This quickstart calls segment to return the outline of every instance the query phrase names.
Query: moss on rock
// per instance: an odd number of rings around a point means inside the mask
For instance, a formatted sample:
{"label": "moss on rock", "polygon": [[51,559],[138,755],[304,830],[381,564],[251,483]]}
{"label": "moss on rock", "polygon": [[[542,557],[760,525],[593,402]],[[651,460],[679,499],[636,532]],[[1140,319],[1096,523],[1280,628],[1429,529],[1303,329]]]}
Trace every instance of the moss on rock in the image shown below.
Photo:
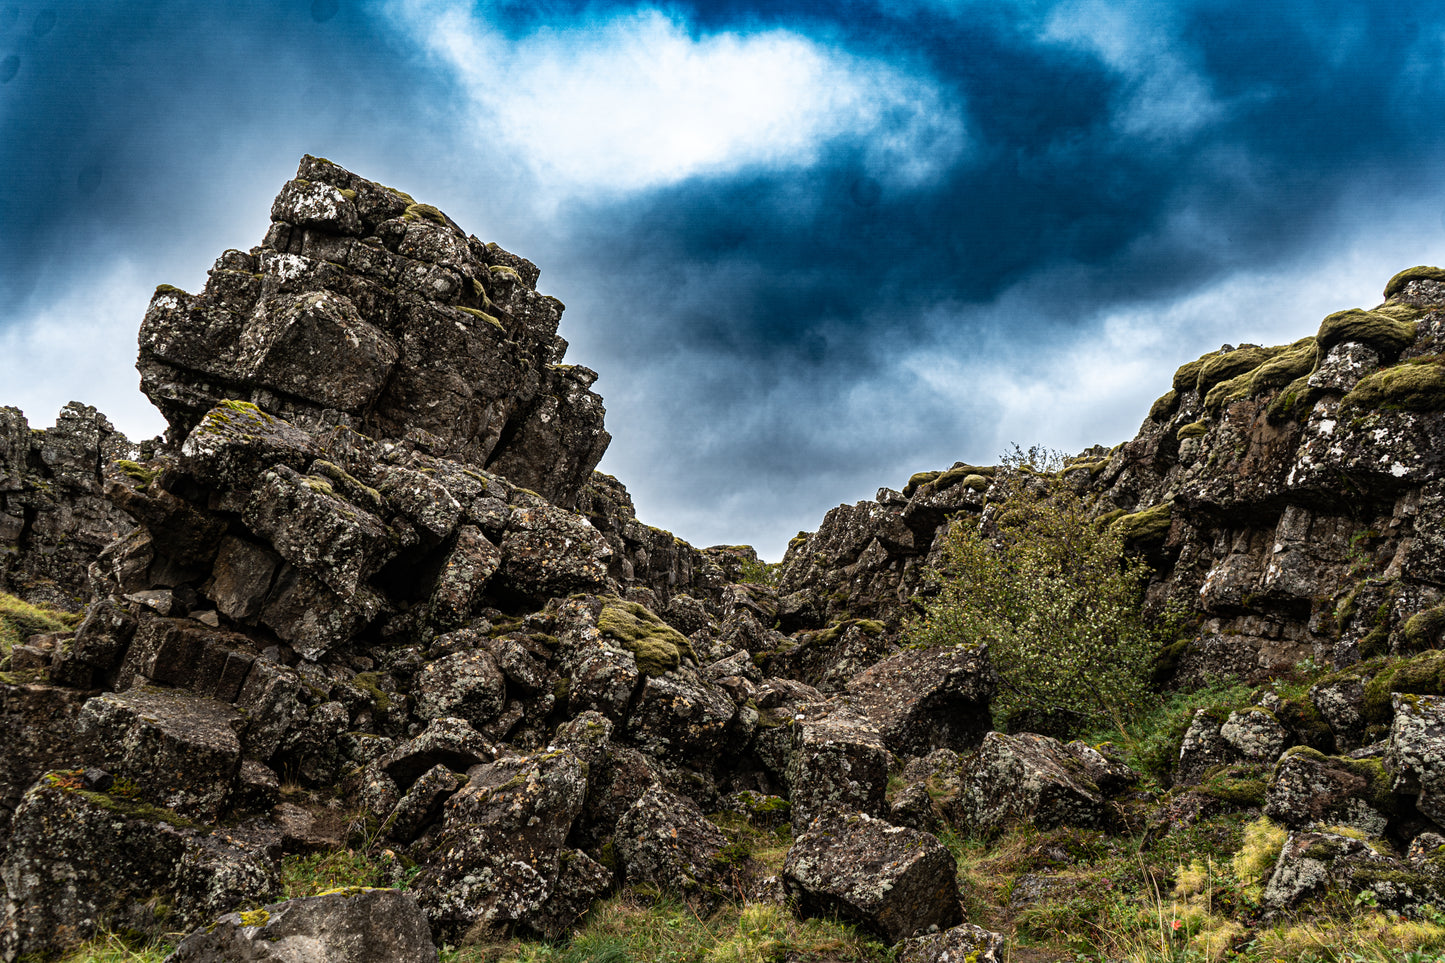
{"label": "moss on rock", "polygon": [[425,219],[443,226],[448,226],[448,221],[445,215],[437,208],[428,204],[412,203],[404,210],[403,217],[407,220],[414,220]]}
{"label": "moss on rock", "polygon": [[603,598],[604,605],[597,624],[602,634],[618,642],[634,655],[639,670],[647,675],[659,675],[679,667],[682,657],[695,658],[688,639],[681,633],[665,623],[645,606],[613,596]]}
{"label": "moss on rock", "polygon": [[1431,356],[1377,371],[1361,380],[1343,399],[1344,406],[1362,409],[1428,412],[1445,410],[1445,369],[1439,356]]}
{"label": "moss on rock", "polygon": [[1323,320],[1316,336],[1322,356],[1337,344],[1352,342],[1364,344],[1386,356],[1393,357],[1416,340],[1417,324],[1391,316],[1397,312],[1371,311],[1352,309],[1333,313]]}
{"label": "moss on rock", "polygon": [[1122,515],[1108,523],[1108,528],[1129,545],[1141,545],[1162,543],[1168,535],[1172,521],[1172,502],[1163,502],[1158,505],[1133,513]]}
{"label": "moss on rock", "polygon": [[1384,289],[1384,298],[1388,300],[1398,295],[1410,282],[1420,280],[1445,281],[1445,268],[1421,265],[1403,270],[1392,277]]}
{"label": "moss on rock", "polygon": [[1247,345],[1227,353],[1210,355],[1205,358],[1199,372],[1196,388],[1202,396],[1206,396],[1216,385],[1242,374],[1253,371],[1284,348],[1266,348],[1255,345]]}

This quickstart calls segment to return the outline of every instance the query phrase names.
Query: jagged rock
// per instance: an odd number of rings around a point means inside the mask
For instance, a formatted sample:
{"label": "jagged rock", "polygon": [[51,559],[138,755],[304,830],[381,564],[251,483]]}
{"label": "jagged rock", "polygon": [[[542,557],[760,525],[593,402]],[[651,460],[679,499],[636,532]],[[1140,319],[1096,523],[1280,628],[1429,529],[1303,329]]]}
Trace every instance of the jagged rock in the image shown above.
{"label": "jagged rock", "polygon": [[1371,836],[1382,836],[1396,807],[1386,771],[1378,759],[1352,759],[1328,756],[1304,747],[1295,747],[1280,758],[1268,785],[1264,814],[1288,826],[1301,828],[1312,823],[1354,827]]}
{"label": "jagged rock", "polygon": [[779,648],[766,654],[761,666],[766,674],[802,680],[827,692],[843,691],[850,679],[874,664],[894,650],[882,623],[868,620],[846,620],[814,633],[783,641]]}
{"label": "jagged rock", "polygon": [[492,760],[496,753],[494,745],[462,719],[446,717],[431,720],[423,731],[413,738],[387,751],[368,764],[362,776],[363,800],[371,812],[379,818],[385,818],[400,802],[401,797],[422,775],[439,767],[455,772],[468,772],[474,767]]}
{"label": "jagged rock", "polygon": [[653,786],[632,805],[617,822],[614,843],[628,880],[634,882],[646,881],[683,896],[700,897],[709,903],[709,888],[715,886],[719,878],[716,858],[728,841],[718,827],[706,819],[693,800]]}
{"label": "jagged rock", "polygon": [[246,636],[214,628],[190,619],[149,618],[139,622],[118,674],[118,686],[128,688],[144,680],[188,690],[199,695],[211,696],[223,702],[233,702],[238,698],[256,659],[255,644]]}
{"label": "jagged rock", "polygon": [[192,819],[213,819],[223,811],[240,766],[241,746],[237,733],[244,720],[231,705],[181,691],[141,687],[121,693],[108,693],[89,700],[78,715],[77,730],[93,763],[135,781],[145,798]]}
{"label": "jagged rock", "polygon": [[996,677],[986,649],[959,647],[951,649],[907,650],[860,673],[846,684],[854,706],[871,720],[891,750],[902,755],[923,755],[936,748],[947,748],[960,751],[977,746],[991,726],[989,704],[996,687]]}
{"label": "jagged rock", "polygon": [[113,783],[110,794],[84,788],[83,773],[67,771],[46,774],[24,797],[15,814],[11,842],[0,873],[7,895],[0,918],[0,958],[13,961],[18,955],[59,951],[88,938],[102,925],[154,935],[197,924],[247,899],[268,899],[280,888],[271,861],[222,832],[209,833],[175,813],[128,798]]}
{"label": "jagged rock", "polygon": [[530,756],[511,756],[472,768],[469,782],[446,802],[443,821],[423,861],[424,869],[414,882],[414,890],[436,933],[449,939],[478,925],[499,931],[527,924],[555,891],[567,837],[586,800],[587,768],[568,750]]}
{"label": "jagged rock", "polygon": [[[1081,827],[1108,828],[1115,820],[1104,792],[1095,780],[1099,772],[1112,772],[1114,767],[1082,743],[1063,744],[1050,737],[1029,733],[1010,735],[990,731],[976,753],[966,763],[959,796],[954,805],[963,826],[982,833],[997,832],[1013,822],[1026,822],[1043,829],[1064,825]],[[1088,751],[1099,758],[1087,757]]]}
{"label": "jagged rock", "polygon": [[899,943],[896,950],[898,963],[1004,963],[1007,942],[1004,936],[972,924],[963,924],[939,933],[905,940]]}
{"label": "jagged rock", "polygon": [[648,676],[643,683],[634,708],[626,724],[626,734],[653,755],[678,761],[712,760],[725,749],[730,725],[738,714],[737,708],[722,690],[701,680],[677,674]]}
{"label": "jagged rock", "polygon": [[4,762],[0,767],[0,853],[9,837],[12,815],[23,794],[47,770],[70,764],[78,757],[81,744],[77,741],[76,722],[90,693],[42,685],[14,685],[0,677],[0,744]]}
{"label": "jagged rock", "polygon": [[456,653],[425,665],[418,675],[416,683],[416,714],[426,720],[448,717],[463,718],[475,728],[480,728],[500,714],[506,702],[506,680],[490,652],[484,648]]}
{"label": "jagged rock", "polygon": [[434,963],[438,955],[426,920],[412,895],[398,890],[361,888],[270,904],[259,910],[226,913],[206,928],[191,934],[166,959],[166,963],[209,963],[218,959],[234,963]]}
{"label": "jagged rock", "polygon": [[466,778],[441,765],[437,765],[417,779],[406,792],[381,827],[382,835],[404,842],[411,842],[438,816],[445,801],[458,790]]}
{"label": "jagged rock", "polygon": [[1289,735],[1272,712],[1262,707],[1256,706],[1233,712],[1220,728],[1218,735],[1245,759],[1258,762],[1267,762],[1276,759],[1288,741]]}
{"label": "jagged rock", "polygon": [[605,588],[611,549],[601,535],[586,519],[550,506],[538,506],[515,511],[501,546],[502,562],[500,575],[520,591],[543,598],[583,592],[595,592]]}
{"label": "jagged rock", "polygon": [[1335,738],[1337,748],[1343,751],[1358,747],[1363,741],[1365,729],[1363,714],[1364,698],[1364,685],[1360,679],[1352,677],[1318,683],[1309,689],[1309,698],[1320,714],[1327,722]]}
{"label": "jagged rock", "polygon": [[91,596],[88,568],[101,549],[134,527],[132,519],[103,496],[107,481],[117,477],[109,466],[116,460],[135,458],[137,449],[95,408],[72,402],[61,410],[53,427],[32,430],[19,409],[0,406],[0,589],[32,602],[77,612]]}
{"label": "jagged rock", "polygon": [[580,850],[569,850],[562,853],[555,883],[550,895],[545,902],[529,915],[526,924],[528,929],[549,940],[559,940],[571,933],[595,901],[607,893],[613,883],[613,873]]}
{"label": "jagged rock", "polygon": [[1368,891],[1380,907],[1388,912],[1417,914],[1425,905],[1437,905],[1445,892],[1445,877],[1426,869],[1422,870],[1377,850],[1367,842],[1329,832],[1294,832],[1288,837],[1264,892],[1263,904],[1267,912],[1277,914],[1300,906],[1303,901],[1331,889],[1338,889],[1351,896]]}
{"label": "jagged rock", "polygon": [[795,721],[792,727],[792,744],[786,775],[792,806],[792,821],[795,832],[804,832],[816,817],[844,809],[876,816],[886,811],[885,796],[892,757],[879,733],[869,720],[843,709],[826,713],[818,712]]}
{"label": "jagged rock", "polygon": [[441,629],[463,624],[469,618],[486,584],[502,563],[501,552],[475,526],[465,525],[458,528],[454,542],[443,563],[430,597],[430,620]]}
{"label": "jagged rock", "polygon": [[1223,723],[1207,710],[1201,709],[1196,712],[1182,741],[1174,778],[1177,785],[1184,786],[1196,785],[1207,771],[1218,767],[1240,761],[1241,754],[1222,734]]}
{"label": "jagged rock", "polygon": [[242,513],[242,520],[252,532],[266,540],[283,559],[316,578],[339,595],[347,597],[356,592],[360,582],[378,570],[395,552],[395,539],[379,518],[337,495],[325,476],[303,475],[283,465],[276,465],[263,474]]}
{"label": "jagged rock", "polygon": [[168,418],[173,439],[183,438],[224,397],[240,397],[296,425],[320,424],[329,409],[375,438],[427,437],[434,454],[495,470],[563,505],[572,504],[608,443],[600,399],[588,389],[597,376],[586,369],[563,365],[555,333],[563,306],[535,291],[536,269],[523,259],[468,237],[442,213],[319,159],[306,157],[271,209],[274,222],[261,248],[221,255],[199,296],[165,286],[156,291],[141,328],[139,362],[143,389]]}
{"label": "jagged rock", "polygon": [[1394,778],[1394,788],[1397,793],[1417,794],[1416,807],[1439,825],[1445,825],[1445,697],[1395,693],[1391,696],[1394,713],[1385,765]]}
{"label": "jagged rock", "polygon": [[789,850],[784,869],[784,886],[802,916],[837,915],[852,919],[892,943],[937,928],[946,928],[962,921],[953,858],[934,837],[909,829],[896,827],[868,815],[835,811],[814,821]]}

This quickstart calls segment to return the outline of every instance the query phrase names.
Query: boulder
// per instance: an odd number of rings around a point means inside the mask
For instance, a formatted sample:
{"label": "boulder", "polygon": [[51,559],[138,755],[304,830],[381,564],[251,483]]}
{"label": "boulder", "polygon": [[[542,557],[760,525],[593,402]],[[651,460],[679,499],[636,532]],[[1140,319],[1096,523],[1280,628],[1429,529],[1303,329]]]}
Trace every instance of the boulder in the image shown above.
{"label": "boulder", "polygon": [[845,686],[854,707],[870,719],[890,749],[900,755],[919,756],[941,747],[961,751],[977,746],[992,726],[989,705],[996,687],[996,677],[986,648],[959,647],[948,649],[909,649],[881,662],[853,677]]}
{"label": "boulder", "polygon": [[1382,836],[1397,808],[1396,798],[1391,790],[1391,781],[1379,759],[1356,759],[1326,756],[1312,749],[1296,746],[1280,758],[1269,781],[1264,809],[1264,814],[1287,826],[1301,829],[1313,823],[1335,826],[1351,826],[1371,836]]}
{"label": "boulder", "polygon": [[1416,795],[1416,808],[1439,825],[1445,825],[1445,696],[1422,696],[1394,693],[1392,699],[1394,713],[1385,765],[1394,778],[1394,790],[1399,793]]}
{"label": "boulder", "polygon": [[167,957],[165,963],[209,963],[222,959],[231,963],[435,963],[438,957],[426,919],[411,894],[393,889],[357,888],[270,904],[258,910],[226,913],[207,927],[191,934]]}
{"label": "boulder", "polygon": [[804,916],[838,915],[853,920],[891,943],[935,929],[950,927],[962,921],[954,858],[933,836],[890,824],[866,814],[836,811],[818,818],[794,841],[784,865],[783,882],[789,897],[796,900],[797,911]]}
{"label": "boulder", "polygon": [[892,757],[881,736],[869,720],[840,708],[830,712],[815,710],[794,721],[786,776],[792,808],[792,824],[795,832],[805,831],[816,817],[841,810],[857,811],[876,817],[886,811],[885,796]]}
{"label": "boulder", "polygon": [[584,804],[587,791],[587,768],[569,751],[562,750],[529,756],[509,756],[472,768],[468,783],[446,802],[442,822],[421,860],[424,867],[412,886],[437,935],[449,940],[477,926],[502,933],[527,924],[556,890],[567,837]]}
{"label": "boulder", "polygon": [[1005,963],[1007,942],[1004,936],[972,924],[963,924],[939,933],[904,940],[896,946],[896,963]]}
{"label": "boulder", "polygon": [[176,813],[137,800],[133,785],[97,772],[104,779],[92,780],[85,771],[48,772],[26,793],[15,813],[11,842],[0,872],[7,895],[0,917],[0,959],[13,960],[21,954],[49,954],[86,940],[102,927],[153,935],[194,926],[249,899],[269,899],[280,889],[274,866],[267,857],[224,832],[211,832]]}
{"label": "boulder", "polygon": [[1048,829],[1063,825],[1087,828],[1107,828],[1115,822],[1114,811],[1098,781],[1101,773],[1115,774],[1115,767],[1081,743],[1064,744],[1050,737],[1029,733],[1012,735],[990,731],[976,753],[967,760],[954,810],[963,826],[975,832],[994,833],[1017,821]]}
{"label": "boulder", "polygon": [[89,700],[78,716],[77,729],[91,762],[134,781],[146,799],[193,819],[215,819],[225,808],[241,764],[241,745],[237,733],[245,721],[232,705],[179,690],[140,687],[121,693],[107,693]]}
{"label": "boulder", "polygon": [[727,839],[718,827],[705,818],[694,801],[653,785],[617,821],[614,843],[619,858],[629,882],[648,882],[685,897],[703,897],[704,904],[716,896],[715,888],[719,878],[717,856],[727,844]]}

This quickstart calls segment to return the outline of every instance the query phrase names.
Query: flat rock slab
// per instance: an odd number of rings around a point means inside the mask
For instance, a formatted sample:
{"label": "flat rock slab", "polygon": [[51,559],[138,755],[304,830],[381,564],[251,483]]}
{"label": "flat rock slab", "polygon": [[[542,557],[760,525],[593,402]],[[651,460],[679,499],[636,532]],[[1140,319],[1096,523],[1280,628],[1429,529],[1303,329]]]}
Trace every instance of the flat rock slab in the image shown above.
{"label": "flat rock slab", "polygon": [[141,687],[121,693],[106,693],[87,701],[78,718],[79,736],[93,748],[94,763],[139,785],[143,799],[193,819],[215,819],[223,810],[240,766],[241,748],[237,733],[244,720],[232,705],[184,691]]}
{"label": "flat rock slab", "polygon": [[788,895],[796,899],[798,912],[805,916],[839,915],[852,919],[892,943],[937,928],[946,928],[962,922],[954,858],[935,837],[910,829],[896,827],[865,814],[853,813],[818,818],[795,842],[785,861],[783,880]]}
{"label": "flat rock slab", "polygon": [[167,959],[165,963],[210,963],[222,960],[232,963],[435,963],[438,957],[426,919],[411,894],[391,889],[355,888],[273,904],[256,911],[223,915],[210,927],[189,935]]}

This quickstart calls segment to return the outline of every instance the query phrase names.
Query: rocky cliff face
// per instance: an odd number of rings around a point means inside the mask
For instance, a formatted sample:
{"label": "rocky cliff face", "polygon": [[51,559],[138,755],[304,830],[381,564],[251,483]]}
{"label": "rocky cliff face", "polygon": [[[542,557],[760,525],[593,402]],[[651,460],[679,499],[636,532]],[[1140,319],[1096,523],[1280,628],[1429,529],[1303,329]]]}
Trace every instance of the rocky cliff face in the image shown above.
{"label": "rocky cliff face", "polygon": [[[1149,595],[1156,607],[1171,602],[1202,617],[1200,635],[1172,656],[1183,684],[1226,673],[1255,679],[1305,660],[1343,667],[1374,656],[1415,652],[1438,645],[1445,556],[1441,537],[1445,452],[1437,442],[1445,422],[1445,285],[1437,268],[1416,268],[1394,277],[1377,308],[1332,313],[1313,336],[1278,347],[1229,346],[1179,368],[1170,390],[1156,402],[1136,438],[1112,450],[1094,449],[1071,460],[1062,474],[1071,487],[1093,498],[1101,523],[1116,525],[1156,568]],[[915,475],[901,492],[882,488],[875,500],[832,510],[818,531],[795,538],[784,559],[780,586],[784,610],[815,627],[849,616],[897,621],[906,613],[951,519],[979,514],[995,493],[995,469],[963,465]]]}
{"label": "rocky cliff face", "polygon": [[91,598],[87,569],[100,549],[133,526],[132,520],[103,497],[106,481],[124,473],[126,460],[136,457],[134,447],[96,409],[73,403],[61,411],[53,428],[32,430],[21,412],[13,408],[0,408],[0,589],[30,601],[77,611]]}
{"label": "rocky cliff face", "polygon": [[[3,572],[9,593],[86,610],[77,630],[32,632],[0,654],[0,959],[61,950],[105,926],[150,934],[199,928],[174,958],[283,958],[289,940],[346,959],[436,959],[434,940],[567,936],[593,900],[625,886],[678,893],[701,913],[738,897],[851,920],[917,962],[996,957],[1002,938],[963,924],[954,856],[938,840],[944,827],[986,838],[1016,824],[1106,832],[1186,824],[1230,796],[1197,788],[1258,782],[1257,805],[1294,830],[1270,882],[1271,913],[1300,905],[1324,879],[1410,914],[1445,895],[1445,876],[1429,845],[1445,821],[1438,594],[1440,354],[1445,275],[1417,270],[1394,280],[1380,309],[1331,316],[1314,337],[1280,349],[1234,348],[1183,367],[1134,442],[1073,460],[1063,475],[1156,564],[1152,604],[1186,600],[1203,630],[1173,656],[1179,682],[1221,670],[1256,676],[1309,655],[1342,668],[1300,701],[1268,691],[1229,717],[1194,716],[1172,772],[1179,796],[1149,797],[1112,749],[990,729],[995,676],[987,648],[899,649],[899,631],[947,524],[979,514],[996,492],[998,469],[957,464],[833,513],[790,546],[777,588],[743,581],[763,568],[747,546],[698,549],[638,520],[624,486],[592,470],[608,441],[590,371],[561,365],[560,304],[535,292],[537,269],[406,196],[309,156],[278,197],[261,247],[221,255],[201,295],[158,289],[139,335],[142,385],[170,422],[167,439],[136,454],[94,410],[70,406],[55,429],[36,433],[0,408],[0,522],[13,546]],[[384,861],[405,895],[346,891],[278,904],[283,861],[345,845]],[[744,841],[786,833],[787,857],[765,866]],[[1337,842],[1344,825],[1382,839],[1381,851]],[[1358,659],[1421,649],[1415,660]]]}

